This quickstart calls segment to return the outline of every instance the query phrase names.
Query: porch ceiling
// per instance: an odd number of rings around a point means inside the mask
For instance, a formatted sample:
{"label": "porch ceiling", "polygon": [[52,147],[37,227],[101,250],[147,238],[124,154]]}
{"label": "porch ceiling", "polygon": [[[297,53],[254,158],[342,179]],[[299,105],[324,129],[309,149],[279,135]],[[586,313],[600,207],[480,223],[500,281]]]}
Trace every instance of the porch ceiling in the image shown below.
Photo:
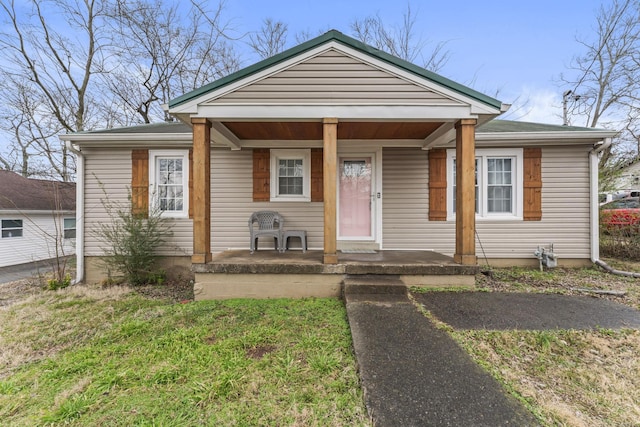
{"label": "porch ceiling", "polygon": [[[338,139],[367,139],[371,140],[416,139],[420,140],[426,138],[443,124],[442,122],[338,122]],[[239,140],[322,140],[323,136],[322,122],[222,122]]]}

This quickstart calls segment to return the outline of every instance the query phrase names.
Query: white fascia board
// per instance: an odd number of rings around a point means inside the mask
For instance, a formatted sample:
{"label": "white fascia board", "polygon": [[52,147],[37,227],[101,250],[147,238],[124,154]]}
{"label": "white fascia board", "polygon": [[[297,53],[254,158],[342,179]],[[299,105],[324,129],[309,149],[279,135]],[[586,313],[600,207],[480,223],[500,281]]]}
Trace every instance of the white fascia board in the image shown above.
{"label": "white fascia board", "polygon": [[[335,41],[331,41],[273,66],[219,88],[169,110],[170,114],[195,114],[199,117],[219,117],[207,115],[202,109],[208,101],[222,97],[227,94],[271,76],[305,61],[313,57],[333,49],[353,58],[361,61],[427,90],[438,93],[447,98],[457,100],[460,104],[470,108],[471,114],[482,114],[497,115],[503,112],[503,108],[497,109],[417,75],[388,63],[351,48]],[[466,116],[457,118],[468,118]]]}
{"label": "white fascia board", "polygon": [[474,119],[478,117],[470,112],[469,106],[455,106],[451,107],[412,105],[329,105],[325,104],[303,105],[227,104],[201,106],[196,117],[214,117],[219,121],[264,120],[288,120],[321,119],[327,117],[336,117],[340,120],[373,120],[377,119],[384,120],[391,120],[448,121],[469,118]]}
{"label": "white fascia board", "polygon": [[62,141],[69,141],[79,146],[123,147],[132,146],[152,146],[157,147],[180,146],[192,145],[193,138],[191,133],[90,133],[85,134],[67,134],[59,136]]}
{"label": "white fascia board", "polygon": [[59,216],[64,215],[75,216],[76,212],[67,210],[31,210],[9,209],[0,209],[0,215],[11,215],[15,217],[22,216],[27,217],[33,215],[37,215],[45,217]]}
{"label": "white fascia board", "polygon": [[597,142],[615,136],[618,132],[610,131],[593,130],[595,131],[566,131],[530,132],[502,132],[476,133],[476,141],[488,141],[508,143],[513,142],[528,142],[526,141],[537,142],[549,141],[558,142],[574,142],[583,143],[592,141]]}
{"label": "white fascia board", "polygon": [[[169,114],[179,114],[183,113],[192,114],[198,114],[199,117],[205,117],[199,110],[199,104],[205,103],[213,99],[217,99],[244,87],[252,84],[277,73],[307,60],[330,49],[330,45],[337,44],[334,42],[320,46],[265,69],[233,82],[177,106],[169,109]],[[212,118],[218,116],[208,116]]]}

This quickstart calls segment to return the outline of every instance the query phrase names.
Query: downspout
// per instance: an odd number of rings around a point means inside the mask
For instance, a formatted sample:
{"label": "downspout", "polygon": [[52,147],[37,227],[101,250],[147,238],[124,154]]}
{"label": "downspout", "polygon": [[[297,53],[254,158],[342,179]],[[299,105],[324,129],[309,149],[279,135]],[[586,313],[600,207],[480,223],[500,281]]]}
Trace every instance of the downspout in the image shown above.
{"label": "downspout", "polygon": [[84,160],[84,156],[80,149],[75,147],[71,142],[67,140],[66,145],[67,149],[76,155],[77,159],[76,164],[76,175],[77,179],[76,186],[76,258],[77,262],[76,271],[76,278],[74,283],[81,283],[84,279],[84,207],[84,186],[85,188],[84,171],[85,167]]}
{"label": "downspout", "polygon": [[612,142],[611,138],[606,138],[599,143],[597,143],[589,153],[590,177],[590,232],[591,254],[591,262],[598,264],[602,261],[599,260],[599,202],[598,198],[599,182],[599,165],[598,154],[610,146]]}

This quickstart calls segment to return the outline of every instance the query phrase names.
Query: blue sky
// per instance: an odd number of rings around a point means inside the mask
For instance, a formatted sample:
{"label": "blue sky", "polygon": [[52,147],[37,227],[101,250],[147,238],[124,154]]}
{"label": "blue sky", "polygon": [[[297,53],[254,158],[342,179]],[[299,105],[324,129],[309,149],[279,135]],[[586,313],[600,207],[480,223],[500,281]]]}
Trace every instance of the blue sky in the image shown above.
{"label": "blue sky", "polygon": [[[231,19],[238,34],[258,29],[266,17],[282,21],[289,26],[289,46],[295,44],[295,32],[308,31],[314,34],[332,29],[351,35],[349,24],[355,19],[378,14],[390,25],[399,25],[409,2],[416,17],[416,34],[433,43],[446,41],[451,57],[440,74],[499,99],[506,103],[528,100],[527,115],[524,110],[513,113],[513,119],[561,124],[561,93],[568,88],[557,83],[560,73],[567,72],[571,59],[582,51],[576,37],[592,41],[597,11],[603,2],[598,0],[491,0],[474,2],[466,0],[433,1],[353,0],[227,0],[225,16]],[[255,59],[247,56],[245,66]]]}

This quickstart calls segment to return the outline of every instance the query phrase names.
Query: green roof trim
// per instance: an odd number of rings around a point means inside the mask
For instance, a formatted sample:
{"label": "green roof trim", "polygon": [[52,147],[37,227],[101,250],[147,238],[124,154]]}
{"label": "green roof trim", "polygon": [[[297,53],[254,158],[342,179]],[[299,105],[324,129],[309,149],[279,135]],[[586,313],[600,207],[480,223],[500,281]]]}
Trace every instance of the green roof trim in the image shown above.
{"label": "green roof trim", "polygon": [[415,75],[426,79],[499,110],[502,106],[502,102],[414,64],[396,57],[343,34],[336,30],[331,30],[322,35],[278,54],[247,67],[169,101],[169,108],[172,108],[239,80],[257,73],[329,42],[334,41],[374,57],[389,64],[405,70]]}

